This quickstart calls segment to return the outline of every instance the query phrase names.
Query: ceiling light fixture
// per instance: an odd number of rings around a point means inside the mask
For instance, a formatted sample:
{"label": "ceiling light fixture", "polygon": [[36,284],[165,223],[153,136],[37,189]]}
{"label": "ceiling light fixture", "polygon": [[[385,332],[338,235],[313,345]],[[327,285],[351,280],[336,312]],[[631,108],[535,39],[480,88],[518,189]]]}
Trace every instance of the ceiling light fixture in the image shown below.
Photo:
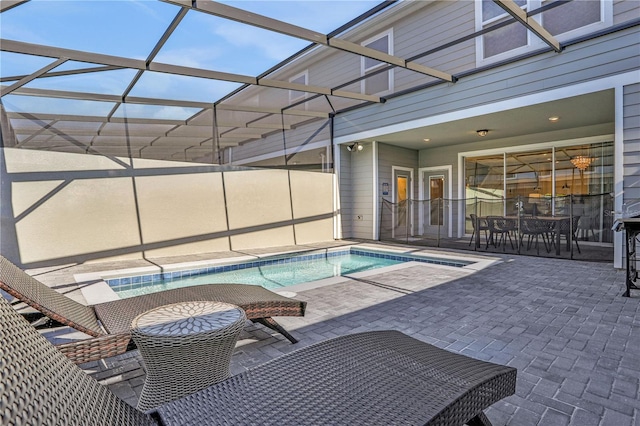
{"label": "ceiling light fixture", "polygon": [[590,166],[594,159],[590,157],[580,155],[575,157],[570,160],[573,165],[580,170],[583,171]]}
{"label": "ceiling light fixture", "polygon": [[480,129],[482,130],[478,130],[475,132],[479,135],[477,136],[483,137],[487,135],[489,131],[490,130],[484,129]]}
{"label": "ceiling light fixture", "polygon": [[559,121],[560,117],[556,116],[552,116],[547,119],[551,122],[555,122]]}
{"label": "ceiling light fixture", "polygon": [[424,142],[428,142],[431,140],[428,138],[424,138],[423,140]]}

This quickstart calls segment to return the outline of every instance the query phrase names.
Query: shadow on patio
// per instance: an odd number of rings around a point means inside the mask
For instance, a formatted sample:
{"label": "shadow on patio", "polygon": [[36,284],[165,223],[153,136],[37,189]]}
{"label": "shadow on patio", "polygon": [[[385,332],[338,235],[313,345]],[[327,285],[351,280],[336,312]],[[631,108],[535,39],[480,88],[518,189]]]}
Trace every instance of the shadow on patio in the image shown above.
{"label": "shadow on patio", "polygon": [[[246,329],[233,356],[231,372],[236,373],[298,348],[339,335],[368,330],[396,329],[440,347],[476,358],[512,366],[518,369],[517,394],[495,404],[486,413],[494,424],[519,425],[634,425],[640,418],[639,386],[640,368],[636,361],[640,346],[640,306],[638,293],[629,298],[621,297],[624,285],[625,271],[614,269],[611,264],[506,255],[496,255],[504,261],[472,274],[451,268],[434,268],[426,264],[372,276],[364,280],[346,279],[340,283],[299,292],[296,297],[309,302],[305,318],[278,318],[301,341],[295,345],[269,334],[259,325]],[[82,367],[134,406],[145,376],[137,350],[103,363],[86,364]]]}

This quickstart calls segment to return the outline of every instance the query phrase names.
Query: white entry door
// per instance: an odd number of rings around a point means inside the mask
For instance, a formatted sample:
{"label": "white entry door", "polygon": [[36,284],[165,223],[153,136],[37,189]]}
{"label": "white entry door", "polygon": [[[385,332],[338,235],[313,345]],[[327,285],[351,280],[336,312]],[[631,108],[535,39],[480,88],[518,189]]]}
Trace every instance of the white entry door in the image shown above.
{"label": "white entry door", "polygon": [[419,227],[421,235],[447,237],[450,232],[451,209],[450,194],[450,170],[446,168],[445,169],[433,168],[426,168],[420,170],[420,204],[418,209],[419,213]]}

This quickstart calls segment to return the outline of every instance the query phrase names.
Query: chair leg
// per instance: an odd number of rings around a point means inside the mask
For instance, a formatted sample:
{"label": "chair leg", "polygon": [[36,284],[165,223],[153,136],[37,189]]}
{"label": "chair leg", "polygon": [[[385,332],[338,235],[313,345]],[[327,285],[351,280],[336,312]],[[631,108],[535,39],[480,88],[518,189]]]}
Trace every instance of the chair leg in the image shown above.
{"label": "chair leg", "polygon": [[578,250],[579,254],[581,254],[580,248],[578,243],[578,239],[576,238],[574,238],[574,241]]}
{"label": "chair leg", "polygon": [[542,237],[545,247],[546,252],[549,253],[551,250],[551,236],[547,233],[542,233]]}
{"label": "chair leg", "polygon": [[483,412],[480,412],[480,413],[470,420],[467,424],[469,426],[492,426],[492,424]]}
{"label": "chair leg", "polygon": [[299,342],[271,317],[264,318],[260,318],[252,319],[252,322],[256,322],[261,324],[278,332],[288,339],[291,343],[295,343]]}

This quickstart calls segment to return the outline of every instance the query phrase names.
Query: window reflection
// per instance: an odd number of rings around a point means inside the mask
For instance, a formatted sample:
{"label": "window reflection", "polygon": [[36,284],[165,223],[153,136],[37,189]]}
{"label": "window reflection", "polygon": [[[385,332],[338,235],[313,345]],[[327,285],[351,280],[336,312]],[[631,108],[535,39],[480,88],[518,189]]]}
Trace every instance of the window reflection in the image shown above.
{"label": "window reflection", "polygon": [[[466,217],[473,213],[480,215],[581,215],[580,228],[585,237],[601,242],[611,242],[613,237],[607,228],[612,217],[606,213],[611,209],[609,193],[613,191],[614,179],[613,142],[605,142],[518,152],[508,152],[486,156],[470,157],[465,158],[465,177]],[[467,232],[471,232],[470,226],[467,222]],[[568,203],[571,198],[574,204]]]}

